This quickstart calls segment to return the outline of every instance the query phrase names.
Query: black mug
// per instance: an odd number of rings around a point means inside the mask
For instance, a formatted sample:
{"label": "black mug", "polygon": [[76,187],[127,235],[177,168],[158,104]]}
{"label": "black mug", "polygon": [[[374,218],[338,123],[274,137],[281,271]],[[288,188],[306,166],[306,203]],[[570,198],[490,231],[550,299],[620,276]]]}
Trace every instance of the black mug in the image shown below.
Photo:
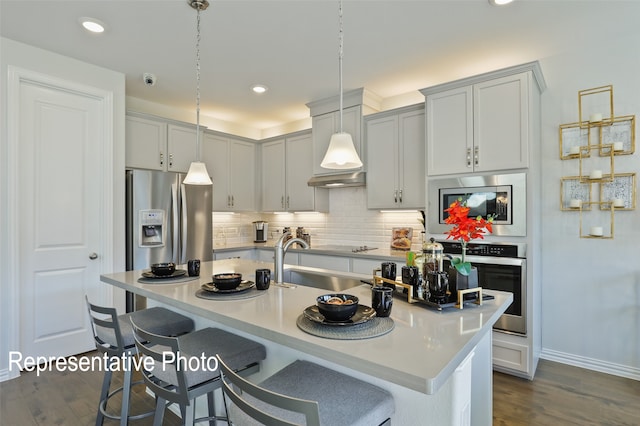
{"label": "black mug", "polygon": [[255,282],[257,290],[267,290],[270,285],[270,269],[256,269],[255,274]]}
{"label": "black mug", "polygon": [[418,283],[419,277],[419,271],[418,267],[412,266],[402,266],[402,282],[405,284],[409,284],[415,287]]}
{"label": "black mug", "polygon": [[[396,264],[393,262],[383,262],[381,265],[381,276],[386,279],[394,281],[396,280]],[[394,288],[395,290],[395,285],[388,283],[383,283],[383,285]]]}
{"label": "black mug", "polygon": [[372,289],[372,307],[376,312],[376,316],[381,317],[387,317],[390,315],[393,302],[393,291],[390,287],[380,286],[373,286]]}
{"label": "black mug", "polygon": [[188,260],[187,264],[188,268],[188,276],[199,276],[200,274],[200,260],[198,259],[194,259],[192,260]]}

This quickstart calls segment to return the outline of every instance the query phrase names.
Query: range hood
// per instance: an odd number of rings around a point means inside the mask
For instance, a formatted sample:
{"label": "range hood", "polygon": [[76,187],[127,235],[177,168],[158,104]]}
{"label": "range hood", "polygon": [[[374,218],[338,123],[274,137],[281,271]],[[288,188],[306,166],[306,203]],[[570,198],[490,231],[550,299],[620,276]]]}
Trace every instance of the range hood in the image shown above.
{"label": "range hood", "polygon": [[366,172],[359,171],[355,172],[337,174],[314,176],[308,181],[308,185],[313,187],[336,188],[346,187],[365,186],[366,182]]}

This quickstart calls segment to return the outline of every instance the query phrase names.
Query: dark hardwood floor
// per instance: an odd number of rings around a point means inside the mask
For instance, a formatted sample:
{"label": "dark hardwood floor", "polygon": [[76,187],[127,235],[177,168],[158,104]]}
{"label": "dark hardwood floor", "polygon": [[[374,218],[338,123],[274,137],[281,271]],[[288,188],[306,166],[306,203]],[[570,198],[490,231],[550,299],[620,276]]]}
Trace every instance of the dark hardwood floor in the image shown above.
{"label": "dark hardwood floor", "polygon": [[[613,426],[640,425],[640,382],[542,360],[540,364],[534,382],[499,373],[494,373],[494,426],[545,425],[563,426],[568,425],[608,425]],[[80,426],[94,424],[97,404],[102,380],[102,372],[59,372],[54,369],[38,376],[33,372],[24,373],[19,378],[0,383],[0,426],[60,425]],[[136,386],[132,399],[132,409],[134,413],[147,411],[153,408],[153,398],[146,394],[143,386]],[[167,410],[164,425],[180,425],[180,419]],[[151,417],[130,423],[142,426],[153,424]],[[106,420],[104,425],[117,425],[115,420]],[[119,401],[114,396],[114,409],[119,408]],[[115,381],[121,384],[121,377],[116,375]],[[400,426],[418,426],[414,425],[395,425]]]}

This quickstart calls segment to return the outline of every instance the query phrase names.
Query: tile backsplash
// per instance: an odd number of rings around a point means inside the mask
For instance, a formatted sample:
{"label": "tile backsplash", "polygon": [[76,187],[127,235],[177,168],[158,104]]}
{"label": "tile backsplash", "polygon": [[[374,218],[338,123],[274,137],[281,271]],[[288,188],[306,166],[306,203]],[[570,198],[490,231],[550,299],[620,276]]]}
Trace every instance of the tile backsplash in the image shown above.
{"label": "tile backsplash", "polygon": [[358,246],[365,245],[376,247],[390,247],[392,228],[397,227],[413,227],[412,250],[419,250],[421,246],[421,237],[422,225],[419,220],[421,216],[418,211],[381,211],[367,209],[366,188],[362,187],[330,189],[330,213],[241,213],[231,214],[213,212],[214,247],[253,242],[253,221],[263,220],[269,223],[269,240],[277,240],[284,227],[289,226],[294,233],[297,227],[302,226],[311,235],[311,245],[337,244]]}

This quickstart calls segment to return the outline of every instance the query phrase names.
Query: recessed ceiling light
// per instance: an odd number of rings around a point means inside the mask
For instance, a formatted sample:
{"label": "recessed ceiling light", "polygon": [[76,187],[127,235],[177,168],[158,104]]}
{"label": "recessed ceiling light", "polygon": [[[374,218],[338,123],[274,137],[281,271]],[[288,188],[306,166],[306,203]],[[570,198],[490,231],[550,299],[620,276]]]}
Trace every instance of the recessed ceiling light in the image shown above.
{"label": "recessed ceiling light", "polygon": [[257,94],[261,94],[265,93],[268,89],[268,87],[264,85],[260,84],[255,84],[257,85],[252,86],[252,91]]}
{"label": "recessed ceiling light", "polygon": [[105,24],[98,20],[94,18],[82,17],[80,20],[82,26],[87,30],[93,33],[101,33],[105,31]]}
{"label": "recessed ceiling light", "polygon": [[500,6],[508,4],[512,2],[514,0],[488,0],[491,5]]}

